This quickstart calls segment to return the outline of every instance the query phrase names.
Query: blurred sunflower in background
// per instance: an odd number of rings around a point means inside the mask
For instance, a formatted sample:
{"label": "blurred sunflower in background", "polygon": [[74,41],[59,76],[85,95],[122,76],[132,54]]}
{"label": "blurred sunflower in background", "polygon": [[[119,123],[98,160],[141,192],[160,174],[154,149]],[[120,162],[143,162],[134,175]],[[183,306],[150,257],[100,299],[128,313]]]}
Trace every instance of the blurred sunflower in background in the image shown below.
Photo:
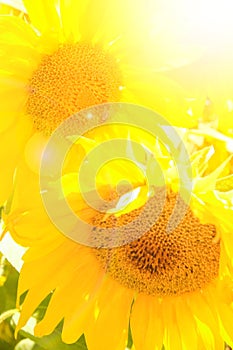
{"label": "blurred sunflower in background", "polygon": [[[143,1],[110,1],[105,0],[95,1],[26,1],[19,6],[20,12],[2,4],[2,14],[0,20],[0,43],[1,47],[0,80],[0,95],[1,103],[0,130],[1,148],[0,161],[4,165],[0,177],[0,203],[4,202],[12,191],[13,177],[20,158],[25,158],[32,171],[38,172],[41,153],[50,135],[63,120],[82,109],[99,103],[124,101],[145,105],[154,109],[172,121],[185,126],[194,126],[196,116],[192,117],[187,112],[196,102],[189,98],[189,93],[173,80],[166,76],[166,72],[193,61],[200,53],[200,48],[195,44],[184,42],[184,33],[172,30],[173,24],[164,24],[160,17],[166,12],[166,6],[151,0]],[[4,1],[4,4],[20,4],[20,2]],[[182,115],[182,124],[178,117]]]}

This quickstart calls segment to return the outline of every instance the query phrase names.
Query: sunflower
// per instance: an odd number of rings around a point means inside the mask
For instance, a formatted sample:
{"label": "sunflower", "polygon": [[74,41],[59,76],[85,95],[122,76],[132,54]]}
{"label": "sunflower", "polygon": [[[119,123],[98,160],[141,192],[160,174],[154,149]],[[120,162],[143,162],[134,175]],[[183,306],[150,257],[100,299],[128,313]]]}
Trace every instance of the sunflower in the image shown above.
{"label": "sunflower", "polygon": [[[4,166],[0,176],[0,203],[5,202],[12,190],[14,173],[20,158],[24,158],[33,171],[38,172],[41,152],[50,135],[63,120],[82,109],[93,105],[105,102],[125,101],[145,105],[154,109],[179,124],[178,115],[183,117],[182,124],[195,125],[195,118],[190,117],[187,111],[192,107],[192,99],[188,99],[188,92],[166,76],[166,72],[195,59],[200,51],[193,45],[183,44],[182,33],[175,33],[173,26],[161,22],[161,16],[167,12],[166,8],[149,0],[145,2],[105,0],[91,1],[62,0],[32,1],[26,0],[21,4],[17,1],[20,11],[1,4],[0,29],[1,60],[0,67],[0,130],[1,148],[0,161]],[[13,6],[14,2],[7,1],[2,2]],[[155,22],[158,26],[156,30]]]}
{"label": "sunflower", "polygon": [[[66,199],[80,217],[91,224],[96,229],[92,232],[94,240],[96,234],[106,228],[119,228],[132,222],[134,233],[150,225],[144,234],[123,245],[106,248],[100,245],[90,247],[78,243],[64,236],[50,221],[42,203],[37,182],[32,178],[36,176],[25,164],[20,167],[16,179],[20,184],[26,173],[28,180],[28,186],[24,187],[17,185],[9,212],[3,216],[5,227],[19,244],[29,247],[24,257],[24,264],[20,274],[18,293],[18,305],[23,294],[27,292],[21,308],[21,314],[17,330],[23,326],[43,299],[52,292],[45,316],[35,327],[35,335],[40,336],[48,334],[63,320],[62,338],[65,343],[73,343],[84,333],[89,350],[125,349],[128,336],[128,328],[130,323],[135,350],[161,349],[163,344],[166,350],[224,349],[224,340],[232,346],[233,291],[232,242],[232,176],[226,179],[220,177],[230,159],[227,159],[210,174],[203,177],[209,158],[210,148],[205,148],[192,154],[190,159],[193,173],[193,187],[189,204],[179,192],[179,181],[176,169],[167,155],[161,149],[155,155],[163,171],[165,183],[152,189],[147,186],[142,175],[131,171],[128,176],[132,178],[133,190],[139,188],[139,193],[146,193],[141,202],[130,198],[130,209],[117,212],[96,210],[88,206],[78,191],[76,181],[72,174],[65,174],[63,180]],[[99,129],[97,134],[100,142],[106,138],[124,134],[119,125],[114,131],[109,125],[106,129]],[[116,194],[111,187],[106,186],[105,178],[101,176],[98,182],[99,190],[105,198],[114,198]],[[150,137],[143,135],[148,148],[154,152]],[[128,129],[128,139],[131,143],[136,134],[133,130]],[[112,178],[117,180],[118,165],[112,167]],[[171,230],[167,231],[172,215],[176,223]],[[148,175],[156,176],[147,163]],[[186,212],[182,218],[180,214],[184,208]],[[161,205],[161,211],[158,216],[158,209]],[[178,202],[178,210],[174,209]]]}

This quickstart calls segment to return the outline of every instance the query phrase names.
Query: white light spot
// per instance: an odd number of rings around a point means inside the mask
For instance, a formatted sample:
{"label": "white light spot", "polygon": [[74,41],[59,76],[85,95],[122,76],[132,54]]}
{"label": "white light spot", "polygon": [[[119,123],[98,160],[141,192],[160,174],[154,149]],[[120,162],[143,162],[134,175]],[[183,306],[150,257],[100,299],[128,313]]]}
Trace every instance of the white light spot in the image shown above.
{"label": "white light spot", "polygon": [[27,249],[17,244],[11,237],[9,233],[6,233],[2,240],[0,242],[0,251],[14,267],[17,271],[20,271],[22,267],[23,263],[22,257],[26,251]]}
{"label": "white light spot", "polygon": [[233,139],[229,139],[229,140],[226,145],[227,151],[233,154]]}
{"label": "white light spot", "polygon": [[227,103],[228,111],[231,112],[233,111],[233,101],[231,100],[227,100]]}
{"label": "white light spot", "polygon": [[93,119],[93,114],[89,112],[89,114],[88,112],[86,118],[90,120]]}
{"label": "white light spot", "polygon": [[192,107],[191,109],[190,107],[187,111],[187,114],[192,117],[193,115]]}

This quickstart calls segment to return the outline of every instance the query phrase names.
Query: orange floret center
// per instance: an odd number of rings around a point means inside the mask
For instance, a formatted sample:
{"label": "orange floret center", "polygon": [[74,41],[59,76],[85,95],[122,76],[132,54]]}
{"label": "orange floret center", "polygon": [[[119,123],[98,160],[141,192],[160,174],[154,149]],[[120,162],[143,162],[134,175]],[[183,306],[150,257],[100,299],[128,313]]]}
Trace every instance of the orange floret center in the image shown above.
{"label": "orange floret center", "polygon": [[33,121],[35,128],[49,136],[60,124],[64,120],[73,114],[85,108],[98,104],[109,102],[117,102],[120,98],[122,82],[120,71],[116,60],[109,54],[99,47],[84,43],[68,44],[61,47],[52,54],[44,57],[29,82],[29,96],[27,104],[27,111]]}
{"label": "orange floret center", "polygon": [[[178,197],[171,191],[167,191],[166,200],[159,218],[143,236],[133,242],[120,247],[108,249],[101,248],[94,250],[96,257],[108,274],[116,280],[128,288],[151,295],[163,296],[168,295],[179,295],[184,293],[197,291],[203,288],[218,276],[220,255],[220,243],[214,243],[213,239],[216,235],[216,227],[212,224],[202,224],[198,218],[193,214],[192,210],[188,207],[185,215],[180,223],[172,232],[168,232],[166,228]],[[103,216],[100,214],[94,218],[92,224],[98,227],[113,227],[125,225],[135,219],[142,212],[142,208],[133,211],[120,217],[110,217],[103,220]],[[155,193],[157,195],[149,200],[149,205],[142,216],[141,226],[145,224],[145,220],[150,220],[152,214],[158,205],[158,201],[163,201],[163,191]],[[185,203],[179,198],[180,205],[185,205]],[[135,232],[139,227],[135,225]]]}

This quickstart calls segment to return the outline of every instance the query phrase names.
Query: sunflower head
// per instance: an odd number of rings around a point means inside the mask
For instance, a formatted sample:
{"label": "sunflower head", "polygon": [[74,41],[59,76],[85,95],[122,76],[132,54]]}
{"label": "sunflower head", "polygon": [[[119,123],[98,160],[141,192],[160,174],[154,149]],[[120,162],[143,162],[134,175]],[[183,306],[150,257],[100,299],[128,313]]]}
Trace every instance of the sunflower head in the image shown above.
{"label": "sunflower head", "polygon": [[65,44],[52,54],[44,57],[38,68],[32,76],[29,82],[29,95],[27,103],[27,112],[31,115],[34,125],[37,130],[49,135],[68,117],[82,109],[90,106],[110,101],[113,102],[120,100],[120,92],[123,83],[120,69],[113,57],[100,47],[83,42],[75,44]]}
{"label": "sunflower head", "polygon": [[[134,103],[152,108],[176,125],[195,126],[198,113],[189,112],[197,102],[177,79],[167,74],[181,66],[189,64],[199,56],[201,51],[192,43],[183,43],[184,32],[179,30],[175,33],[173,24],[168,20],[163,24],[159,20],[160,9],[166,17],[167,5],[159,5],[153,1],[147,0],[146,4],[129,0],[110,1],[104,0],[96,1],[41,1],[36,2],[27,1],[5,0],[0,9],[0,48],[1,54],[0,73],[0,97],[1,101],[0,116],[0,136],[2,144],[9,152],[0,154],[0,162],[6,165],[0,176],[0,203],[4,204],[13,191],[14,173],[21,160],[27,162],[32,171],[39,173],[41,156],[45,145],[51,135],[62,122],[82,109],[102,103],[121,102]],[[158,23],[158,30],[154,31],[154,23]],[[180,115],[185,117],[180,123]]]}
{"label": "sunflower head", "polygon": [[[129,244],[113,249],[97,249],[96,254],[97,258],[101,263],[106,272],[120,283],[128,288],[137,290],[137,292],[160,296],[175,295],[192,292],[202,289],[218,276],[220,255],[220,242],[213,243],[216,234],[216,227],[212,224],[202,224],[192,211],[180,197],[176,211],[182,210],[185,206],[186,213],[184,217],[174,230],[170,231],[167,230],[168,224],[178,199],[176,193],[168,190],[164,204],[164,190],[162,189],[155,194],[149,201],[146,210],[145,208],[137,209],[114,220],[111,216],[103,221],[103,215],[99,215],[94,218],[92,223],[94,227],[99,226],[117,226],[126,225],[128,221],[135,220],[135,225],[134,230],[137,231],[139,224],[145,229],[150,221],[151,228],[138,239]],[[136,219],[141,209],[144,213],[140,215],[140,222]],[[160,207],[160,201],[163,206],[162,212],[158,215]],[[177,222],[180,216],[176,214]]]}
{"label": "sunflower head", "polygon": [[[232,186],[231,177],[220,178],[229,162],[229,157],[210,174],[205,174],[210,152],[210,147],[194,152],[190,157],[193,179],[193,185],[189,203],[184,197],[179,189],[179,180],[176,166],[169,156],[167,150],[157,143],[152,141],[150,134],[137,128],[117,125],[102,125],[87,132],[84,138],[77,141],[87,151],[91,153],[95,147],[104,144],[105,139],[126,136],[128,148],[124,150],[126,156],[141,166],[139,172],[132,171],[133,165],[128,161],[120,159],[110,163],[98,173],[97,189],[98,194],[107,206],[90,207],[85,193],[81,193],[75,175],[64,173],[62,177],[63,195],[75,213],[90,225],[89,238],[90,246],[79,244],[82,236],[81,226],[76,226],[76,241],[65,236],[52,224],[45,212],[38,189],[29,188],[22,191],[21,186],[17,185],[10,213],[3,216],[6,226],[17,241],[30,247],[24,257],[25,262],[21,272],[18,295],[28,291],[22,307],[18,328],[22,327],[33,310],[44,298],[47,294],[53,291],[44,319],[37,325],[35,331],[37,335],[49,334],[63,318],[63,341],[70,343],[74,341],[84,332],[89,349],[96,349],[96,341],[101,346],[104,337],[96,340],[96,332],[102,332],[105,327],[116,345],[121,338],[119,348],[124,349],[126,343],[128,324],[130,320],[135,348],[140,349],[146,332],[151,332],[150,341],[155,345],[164,343],[168,349],[173,349],[173,336],[177,337],[177,344],[184,344],[194,349],[198,348],[198,344],[206,345],[210,340],[217,344],[223,344],[223,339],[229,343],[233,342],[226,323],[228,316],[233,314],[231,306],[232,298],[231,236],[232,226],[230,218],[232,214]],[[157,175],[151,163],[144,159],[147,168],[143,170],[143,155],[135,153],[134,141],[140,142],[142,135],[147,148],[153,154],[163,170],[164,184],[151,185],[143,178],[148,175],[150,179]],[[131,189],[124,185],[117,187],[120,179],[125,178],[131,181]],[[71,223],[71,216],[57,215],[58,219]],[[115,241],[128,233],[128,241],[123,244]],[[50,185],[47,189],[51,192],[57,184],[50,177]],[[26,199],[25,208],[19,208],[22,196]],[[116,237],[107,236],[105,229],[110,229],[107,233],[118,232]],[[42,230],[35,226],[35,220],[39,220]],[[114,318],[114,326],[108,323],[110,316]],[[104,247],[103,243],[110,242],[116,244]],[[111,180],[110,185],[105,184],[108,176]],[[184,328],[183,318],[186,318],[187,328]],[[143,323],[147,321],[147,328],[143,328]],[[154,334],[155,324],[157,328],[156,338]],[[34,236],[30,237],[32,225]],[[65,296],[70,301],[64,304]],[[131,230],[124,228],[131,224]],[[59,200],[56,205],[59,213]],[[52,277],[50,271],[56,271]],[[216,315],[213,322],[212,313]],[[18,181],[22,181],[18,173]],[[189,332],[193,336],[189,340]],[[35,278],[31,280],[32,272]]]}

